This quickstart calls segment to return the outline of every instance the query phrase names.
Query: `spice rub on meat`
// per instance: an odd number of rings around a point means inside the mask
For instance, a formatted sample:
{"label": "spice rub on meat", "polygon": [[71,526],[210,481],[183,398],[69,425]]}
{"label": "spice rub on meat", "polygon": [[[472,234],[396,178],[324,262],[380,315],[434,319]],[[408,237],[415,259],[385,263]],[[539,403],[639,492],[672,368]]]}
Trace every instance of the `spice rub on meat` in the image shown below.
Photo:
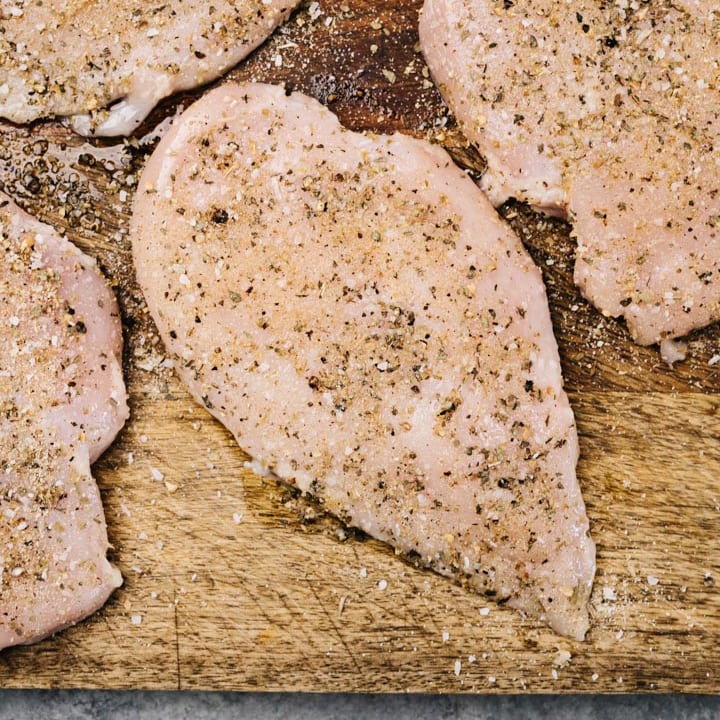
{"label": "spice rub on meat", "polygon": [[578,241],[575,278],[583,293],[606,315],[623,316],[634,339],[644,345],[678,337],[720,318],[720,8],[718,0],[580,2],[569,5],[547,0],[426,0],[420,23],[421,45],[433,76],[469,139],[477,144],[489,164],[482,184],[494,205],[514,196],[536,207],[568,217]]}
{"label": "spice rub on meat", "polygon": [[220,76],[261,44],[298,4],[300,0],[220,0],[210,3],[193,0],[168,0],[159,4],[139,0],[54,0],[45,3],[32,0],[0,0],[0,116],[20,124],[51,116],[73,116],[73,127],[78,133],[110,136],[131,134],[159,101],[175,92],[202,85]]}
{"label": "spice rub on meat", "polygon": [[187,110],[167,133],[146,165],[135,201],[131,234],[138,279],[177,371],[195,398],[232,431],[240,446],[271,473],[320,500],[328,511],[441,573],[549,623],[559,633],[582,639],[588,627],[587,604],[595,568],[594,548],[575,472],[578,447],[573,415],[562,387],[561,369],[541,277],[519,241],[474,184],[441,149],[410,137],[365,135],[344,130],[332,113],[311,98],[266,85],[244,84],[218,87]]}
{"label": "spice rub on meat", "polygon": [[106,561],[108,541],[100,496],[89,467],[107,447],[123,425],[128,413],[120,360],[122,337],[115,298],[92,260],[48,226],[31,218],[0,192],[0,235],[4,260],[0,264],[0,283],[4,300],[0,307],[0,430],[3,438],[0,453],[0,647],[31,643],[76,622],[98,609],[121,582],[120,572]]}

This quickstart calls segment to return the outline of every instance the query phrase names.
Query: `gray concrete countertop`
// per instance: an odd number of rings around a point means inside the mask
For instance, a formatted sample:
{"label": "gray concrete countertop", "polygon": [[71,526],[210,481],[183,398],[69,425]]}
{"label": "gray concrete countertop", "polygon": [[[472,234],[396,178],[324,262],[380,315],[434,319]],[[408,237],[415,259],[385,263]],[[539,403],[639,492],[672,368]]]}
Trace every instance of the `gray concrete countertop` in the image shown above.
{"label": "gray concrete countertop", "polygon": [[508,718],[552,718],[556,720],[596,720],[612,718],[632,720],[647,720],[666,717],[675,720],[709,720],[720,717],[720,696],[425,696],[332,694],[328,695],[235,693],[72,691],[6,691],[0,691],[0,720],[85,720],[134,720],[138,718],[152,718],[156,720],[225,720],[243,718],[254,720],[338,720],[345,718],[376,720],[387,718],[394,720],[504,720]]}

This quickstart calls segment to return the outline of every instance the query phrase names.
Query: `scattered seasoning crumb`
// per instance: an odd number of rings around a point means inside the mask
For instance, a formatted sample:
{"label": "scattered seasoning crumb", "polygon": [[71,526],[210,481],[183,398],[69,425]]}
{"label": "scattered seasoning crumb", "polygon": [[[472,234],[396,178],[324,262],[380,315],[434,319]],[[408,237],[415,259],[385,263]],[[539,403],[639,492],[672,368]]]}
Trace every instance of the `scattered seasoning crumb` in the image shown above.
{"label": "scattered seasoning crumb", "polygon": [[141,434],[139,437],[140,442],[144,444],[148,442],[148,436],[144,434]]}
{"label": "scattered seasoning crumb", "polygon": [[242,514],[235,512],[232,517],[233,517],[233,521],[236,525],[240,524],[243,518]]}
{"label": "scattered seasoning crumb", "polygon": [[624,630],[620,629],[616,634],[616,636],[615,636],[618,641],[622,639],[624,635]]}
{"label": "scattered seasoning crumb", "polygon": [[128,452],[127,457],[127,463],[128,465],[132,465],[134,462],[134,456],[133,452]]}
{"label": "scattered seasoning crumb", "polygon": [[613,601],[617,599],[616,593],[614,589],[608,586],[603,586],[603,599],[606,600]]}
{"label": "scattered seasoning crumb", "polygon": [[491,684],[495,684],[496,682],[496,677],[492,676],[488,676],[488,682]]}
{"label": "scattered seasoning crumb", "polygon": [[384,69],[382,71],[383,76],[393,85],[396,81],[396,73],[390,70]]}
{"label": "scattered seasoning crumb", "polygon": [[468,663],[472,664],[472,663],[476,662],[477,657],[473,654],[470,654],[468,657]]}
{"label": "scattered seasoning crumb", "polygon": [[559,676],[557,671],[554,667],[551,671],[551,675],[553,679],[553,680],[557,680]]}
{"label": "scattered seasoning crumb", "polygon": [[338,615],[342,615],[347,599],[347,595],[343,595],[340,599],[339,601],[338,610]]}
{"label": "scattered seasoning crumb", "polygon": [[169,493],[173,493],[178,490],[178,485],[169,481],[166,480],[164,483],[166,489]]}
{"label": "scattered seasoning crumb", "polygon": [[378,582],[378,586],[379,590],[383,591],[387,588],[388,584],[386,580],[382,579]]}

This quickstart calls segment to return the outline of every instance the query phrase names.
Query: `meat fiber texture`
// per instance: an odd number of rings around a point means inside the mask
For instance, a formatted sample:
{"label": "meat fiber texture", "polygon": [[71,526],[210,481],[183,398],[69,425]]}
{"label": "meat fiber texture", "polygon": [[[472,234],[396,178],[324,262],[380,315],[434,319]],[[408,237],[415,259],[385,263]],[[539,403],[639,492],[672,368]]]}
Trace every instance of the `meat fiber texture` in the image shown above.
{"label": "meat fiber texture", "polygon": [[0,230],[3,254],[0,277],[4,302],[0,304],[0,433],[3,439],[0,462],[0,647],[31,643],[79,621],[102,606],[112,591],[121,584],[120,572],[106,560],[108,541],[100,495],[89,468],[108,446],[129,416],[120,363],[122,336],[115,298],[92,260],[48,226],[33,219],[0,193]]}
{"label": "meat fiber texture", "polygon": [[717,0],[585,2],[565,4],[550,0],[426,0],[420,23],[421,44],[432,75],[465,132],[488,160],[482,186],[496,206],[512,196],[570,220],[578,243],[574,278],[585,296],[606,315],[624,317],[632,337],[643,346],[681,336],[720,318],[720,4]]}
{"label": "meat fiber texture", "polygon": [[176,368],[192,395],[223,423],[262,468],[321,501],[328,511],[438,572],[550,624],[558,632],[581,640],[588,629],[588,599],[594,574],[595,552],[575,471],[578,447],[573,415],[562,386],[561,369],[541,276],[519,241],[474,184],[441,149],[409,137],[356,134],[341,127],[334,115],[314,100],[270,85],[225,85],[204,96],[177,120],[148,161],[136,195],[131,231],[137,277]]}
{"label": "meat fiber texture", "polygon": [[218,0],[211,3],[194,0],[170,0],[155,4],[139,0],[53,0],[45,3],[32,0],[0,0],[0,116],[20,124],[51,116],[72,116],[72,126],[81,134],[106,136],[129,135],[164,96],[213,81],[259,46],[288,15],[300,0]]}

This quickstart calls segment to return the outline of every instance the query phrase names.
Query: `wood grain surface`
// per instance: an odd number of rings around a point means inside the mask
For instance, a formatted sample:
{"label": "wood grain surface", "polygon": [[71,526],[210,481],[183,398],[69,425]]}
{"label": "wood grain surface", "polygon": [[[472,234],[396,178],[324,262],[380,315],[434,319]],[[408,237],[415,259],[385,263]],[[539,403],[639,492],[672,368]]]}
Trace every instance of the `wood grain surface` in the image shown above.
{"label": "wood grain surface", "polygon": [[[281,486],[252,474],[228,433],[191,401],[168,367],[134,279],[126,233],[137,176],[168,119],[204,91],[168,100],[152,114],[135,139],[87,142],[56,123],[0,127],[0,185],[21,205],[58,228],[98,260],[115,287],[122,307],[126,339],[125,366],[133,415],[116,442],[94,468],[104,499],[114,560],[126,580],[104,609],[82,624],[36,646],[0,652],[0,687],[63,687],[456,692],[720,692],[720,536],[720,362],[720,331],[716,325],[690,337],[688,359],[671,370],[660,361],[657,349],[633,346],[623,326],[591,309],[572,285],[573,249],[567,226],[511,204],[502,209],[544,271],[567,384],[579,427],[582,455],[578,470],[598,551],[591,630],[584,644],[561,639],[546,628],[403,562],[384,546],[344,528]],[[281,82],[320,98],[351,128],[410,133],[445,145],[460,164],[477,173],[483,162],[460,135],[429,78],[417,45],[418,0],[323,0],[303,5],[282,30],[227,78]]]}

